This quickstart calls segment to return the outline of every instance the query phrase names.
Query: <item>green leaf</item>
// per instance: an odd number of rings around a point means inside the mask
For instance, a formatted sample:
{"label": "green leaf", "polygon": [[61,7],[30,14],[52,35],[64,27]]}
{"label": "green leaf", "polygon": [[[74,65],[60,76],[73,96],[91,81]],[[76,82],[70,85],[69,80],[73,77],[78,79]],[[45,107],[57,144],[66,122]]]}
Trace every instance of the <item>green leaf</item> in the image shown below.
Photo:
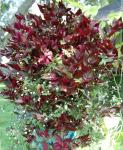
{"label": "green leaf", "polygon": [[106,55],[101,55],[100,58],[102,58],[101,63],[100,61],[100,65],[106,65],[106,63],[113,62],[113,59],[112,58],[108,58]]}

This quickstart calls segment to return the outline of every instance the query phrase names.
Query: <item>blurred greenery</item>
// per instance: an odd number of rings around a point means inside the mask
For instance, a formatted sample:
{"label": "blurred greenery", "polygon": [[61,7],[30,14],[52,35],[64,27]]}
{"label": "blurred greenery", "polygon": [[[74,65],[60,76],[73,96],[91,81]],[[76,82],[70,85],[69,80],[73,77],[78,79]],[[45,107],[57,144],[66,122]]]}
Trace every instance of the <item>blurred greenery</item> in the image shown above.
{"label": "blurred greenery", "polygon": [[[27,148],[25,141],[24,143],[24,139],[21,134],[21,133],[23,126],[23,120],[22,122],[18,119],[17,118],[17,117],[14,112],[15,108],[15,105],[11,102],[9,101],[11,100],[6,99],[1,96],[0,97],[0,150],[27,150],[26,146]],[[0,91],[2,91],[2,90],[5,86],[4,84],[0,84]]]}
{"label": "blurred greenery", "polygon": [[[8,134],[7,127],[8,129],[13,119],[15,119],[15,115],[13,113],[14,106],[13,105],[11,102],[8,102],[10,101],[2,97],[0,97],[0,150],[7,150],[8,146],[8,144],[9,146],[11,142],[9,137]],[[5,86],[4,85],[0,85],[0,90],[3,90],[1,89]]]}

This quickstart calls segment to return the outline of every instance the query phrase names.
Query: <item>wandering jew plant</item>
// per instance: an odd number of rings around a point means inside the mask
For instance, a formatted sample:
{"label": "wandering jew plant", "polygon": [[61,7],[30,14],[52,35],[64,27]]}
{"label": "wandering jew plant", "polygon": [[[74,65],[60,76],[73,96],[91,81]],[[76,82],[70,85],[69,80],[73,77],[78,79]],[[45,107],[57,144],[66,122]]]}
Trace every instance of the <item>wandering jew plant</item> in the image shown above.
{"label": "wandering jew plant", "polygon": [[[118,57],[118,52],[112,40],[112,35],[123,28],[123,23],[121,19],[115,21],[113,25],[109,27],[104,37],[101,37],[99,22],[91,19],[85,16],[80,9],[74,13],[61,2],[56,5],[52,3],[48,5],[38,5],[42,15],[41,16],[37,16],[30,13],[26,16],[20,14],[16,16],[16,21],[11,25],[3,29],[10,34],[10,38],[6,48],[0,51],[1,57],[5,56],[10,60],[6,64],[0,63],[0,81],[2,82],[7,81],[7,87],[2,93],[18,105],[22,105],[25,110],[30,114],[30,124],[28,129],[32,130],[24,135],[29,143],[37,142],[40,148],[42,144],[44,150],[51,148],[55,150],[59,150],[63,149],[68,150],[80,145],[81,143],[85,143],[91,140],[91,136],[88,134],[80,136],[69,136],[65,135],[70,131],[74,133],[78,130],[83,128],[85,121],[88,121],[88,114],[86,111],[85,104],[87,100],[83,95],[83,91],[87,92],[94,86],[103,82],[102,76],[107,76],[109,73],[106,68],[110,70],[114,68],[112,64]],[[40,127],[31,123],[32,119],[40,123]],[[103,63],[103,58],[105,58],[105,63]],[[53,137],[55,138],[51,141],[49,140]],[[37,140],[40,139],[40,142]]]}

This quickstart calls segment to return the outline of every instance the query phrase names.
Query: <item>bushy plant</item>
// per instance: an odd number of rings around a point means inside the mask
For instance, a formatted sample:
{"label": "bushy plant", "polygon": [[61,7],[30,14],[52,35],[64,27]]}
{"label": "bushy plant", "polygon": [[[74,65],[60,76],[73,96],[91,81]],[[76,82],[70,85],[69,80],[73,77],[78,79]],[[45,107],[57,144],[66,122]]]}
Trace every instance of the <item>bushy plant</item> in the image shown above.
{"label": "bushy plant", "polygon": [[1,56],[6,56],[10,61],[6,64],[0,63],[0,71],[1,81],[7,81],[7,88],[1,93],[5,95],[18,105],[21,104],[28,115],[28,122],[24,134],[28,142],[32,143],[32,147],[41,149],[43,145],[44,150],[52,148],[56,150],[66,149],[71,149],[82,144],[84,144],[90,141],[92,137],[89,133],[89,126],[84,134],[75,135],[76,132],[82,130],[86,126],[87,122],[94,121],[97,116],[92,114],[90,117],[87,107],[89,102],[91,102],[90,91],[97,85],[102,83],[105,77],[111,75],[108,70],[113,70],[113,65],[112,63],[118,59],[118,53],[114,43],[113,42],[111,36],[123,27],[122,19],[115,21],[113,25],[108,28],[104,36],[101,36],[101,32],[98,21],[92,20],[84,15],[80,9],[73,13],[70,8],[66,8],[62,2],[58,2],[58,6],[52,3],[48,5],[38,5],[41,12],[41,16],[37,16],[29,13],[26,17],[20,14],[16,16],[16,22],[10,26],[6,27],[4,30],[10,33],[11,37],[5,49],[0,52]]}

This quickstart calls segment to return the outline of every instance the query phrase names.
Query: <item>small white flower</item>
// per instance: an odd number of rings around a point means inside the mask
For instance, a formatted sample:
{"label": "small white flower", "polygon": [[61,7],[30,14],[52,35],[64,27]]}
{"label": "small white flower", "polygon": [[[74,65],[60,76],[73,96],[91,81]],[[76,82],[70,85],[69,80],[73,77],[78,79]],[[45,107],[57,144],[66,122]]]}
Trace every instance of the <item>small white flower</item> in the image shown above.
{"label": "small white flower", "polygon": [[50,84],[49,87],[50,88],[53,86]]}
{"label": "small white flower", "polygon": [[31,92],[34,94],[35,94],[35,92]]}
{"label": "small white flower", "polygon": [[23,89],[27,90],[27,87],[26,87]]}

